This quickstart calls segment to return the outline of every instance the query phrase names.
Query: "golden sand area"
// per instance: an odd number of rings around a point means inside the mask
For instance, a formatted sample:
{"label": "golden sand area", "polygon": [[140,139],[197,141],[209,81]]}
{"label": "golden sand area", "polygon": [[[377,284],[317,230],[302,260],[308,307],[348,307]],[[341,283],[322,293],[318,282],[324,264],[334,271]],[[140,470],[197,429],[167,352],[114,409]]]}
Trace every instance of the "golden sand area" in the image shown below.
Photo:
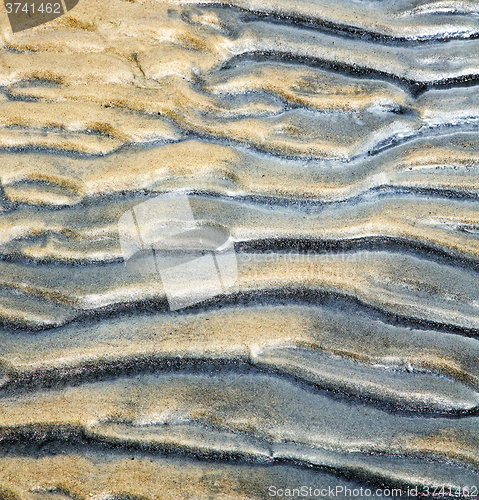
{"label": "golden sand area", "polygon": [[[478,132],[479,4],[476,0],[312,1],[81,0],[65,14],[38,27],[13,32],[5,8],[0,13],[0,500],[135,499],[150,500],[256,500],[284,496],[334,498],[371,498],[386,490],[404,500],[414,487],[426,499],[433,490],[469,499],[479,496],[479,137]],[[206,296],[206,256],[213,259],[219,289]],[[173,307],[172,299],[181,287],[187,307]],[[171,275],[161,273],[173,262]]]}

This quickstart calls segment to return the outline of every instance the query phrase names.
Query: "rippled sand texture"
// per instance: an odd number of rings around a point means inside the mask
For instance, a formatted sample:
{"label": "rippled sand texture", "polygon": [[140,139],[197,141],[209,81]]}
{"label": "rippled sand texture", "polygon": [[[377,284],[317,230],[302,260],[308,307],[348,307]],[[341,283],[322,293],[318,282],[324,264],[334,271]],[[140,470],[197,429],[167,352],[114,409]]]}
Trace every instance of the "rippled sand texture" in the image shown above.
{"label": "rippled sand texture", "polygon": [[[145,500],[267,499],[280,488],[321,488],[323,498],[344,498],[344,488],[402,488],[402,499],[414,486],[420,491],[479,492],[479,98],[479,2],[472,0],[325,1],[229,0],[224,1],[82,0],[72,11],[49,24],[12,35],[5,12],[0,10],[0,500],[124,499]],[[216,297],[177,312],[170,312],[165,289],[157,273],[132,274],[124,265],[118,230],[120,216],[161,193],[187,193],[198,224],[229,230],[237,251],[238,275],[235,285]],[[157,215],[163,225],[171,222],[167,213]]]}

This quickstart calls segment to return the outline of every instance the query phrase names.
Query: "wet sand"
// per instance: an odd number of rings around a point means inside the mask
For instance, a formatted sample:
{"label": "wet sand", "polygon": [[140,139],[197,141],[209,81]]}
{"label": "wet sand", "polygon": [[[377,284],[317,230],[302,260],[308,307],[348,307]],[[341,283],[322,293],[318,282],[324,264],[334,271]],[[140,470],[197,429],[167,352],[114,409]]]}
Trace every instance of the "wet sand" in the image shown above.
{"label": "wet sand", "polygon": [[[479,4],[474,1],[325,2],[229,1],[83,0],[67,14],[42,26],[13,34],[4,12],[0,21],[0,500],[126,499],[268,499],[273,491],[309,487],[306,498],[316,498],[315,488],[326,488],[323,498],[345,498],[344,489],[400,488],[404,499],[410,489],[479,487],[479,152],[477,79],[479,74]],[[118,225],[121,217],[139,204],[164,194],[187,194],[196,225],[230,235],[239,269],[234,286],[184,309],[170,311],[167,288],[157,272],[132,273],[126,265]],[[152,233],[175,222],[174,214],[163,212],[142,221],[142,231]],[[197,256],[196,235],[180,240],[184,251]],[[172,242],[156,243],[155,255],[170,256]]]}

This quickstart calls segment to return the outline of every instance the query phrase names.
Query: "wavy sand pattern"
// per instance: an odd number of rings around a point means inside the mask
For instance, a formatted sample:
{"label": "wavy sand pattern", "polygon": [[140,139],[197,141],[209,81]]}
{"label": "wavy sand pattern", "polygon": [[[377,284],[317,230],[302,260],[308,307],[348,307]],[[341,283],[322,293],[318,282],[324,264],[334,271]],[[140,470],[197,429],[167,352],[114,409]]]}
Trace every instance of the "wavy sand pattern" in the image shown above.
{"label": "wavy sand pattern", "polygon": [[[479,492],[479,141],[479,3],[473,0],[325,1],[82,0],[67,14],[43,26],[12,34],[4,11],[0,21],[0,500],[127,499],[268,499],[286,492],[306,498],[365,498],[345,491],[398,487],[402,499],[411,490],[459,494]],[[170,312],[168,288],[156,272],[133,273],[125,264],[118,226],[122,215],[163,193],[187,194],[198,226],[231,235],[239,272],[234,287],[182,310]],[[141,222],[146,235],[171,224],[176,215],[166,211]],[[169,255],[177,244],[196,251],[194,236],[155,244],[155,255]]]}

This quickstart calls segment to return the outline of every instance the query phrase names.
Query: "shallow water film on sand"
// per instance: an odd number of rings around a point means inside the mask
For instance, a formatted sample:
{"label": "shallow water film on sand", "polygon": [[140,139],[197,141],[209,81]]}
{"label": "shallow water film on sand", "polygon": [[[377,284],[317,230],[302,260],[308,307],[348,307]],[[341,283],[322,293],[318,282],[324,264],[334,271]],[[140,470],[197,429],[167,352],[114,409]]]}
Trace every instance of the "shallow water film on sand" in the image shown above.
{"label": "shallow water film on sand", "polygon": [[16,8],[4,1],[0,16],[0,500],[255,500],[286,498],[478,499],[479,489],[479,1],[475,0],[169,0],[63,0],[58,15],[38,0]]}

